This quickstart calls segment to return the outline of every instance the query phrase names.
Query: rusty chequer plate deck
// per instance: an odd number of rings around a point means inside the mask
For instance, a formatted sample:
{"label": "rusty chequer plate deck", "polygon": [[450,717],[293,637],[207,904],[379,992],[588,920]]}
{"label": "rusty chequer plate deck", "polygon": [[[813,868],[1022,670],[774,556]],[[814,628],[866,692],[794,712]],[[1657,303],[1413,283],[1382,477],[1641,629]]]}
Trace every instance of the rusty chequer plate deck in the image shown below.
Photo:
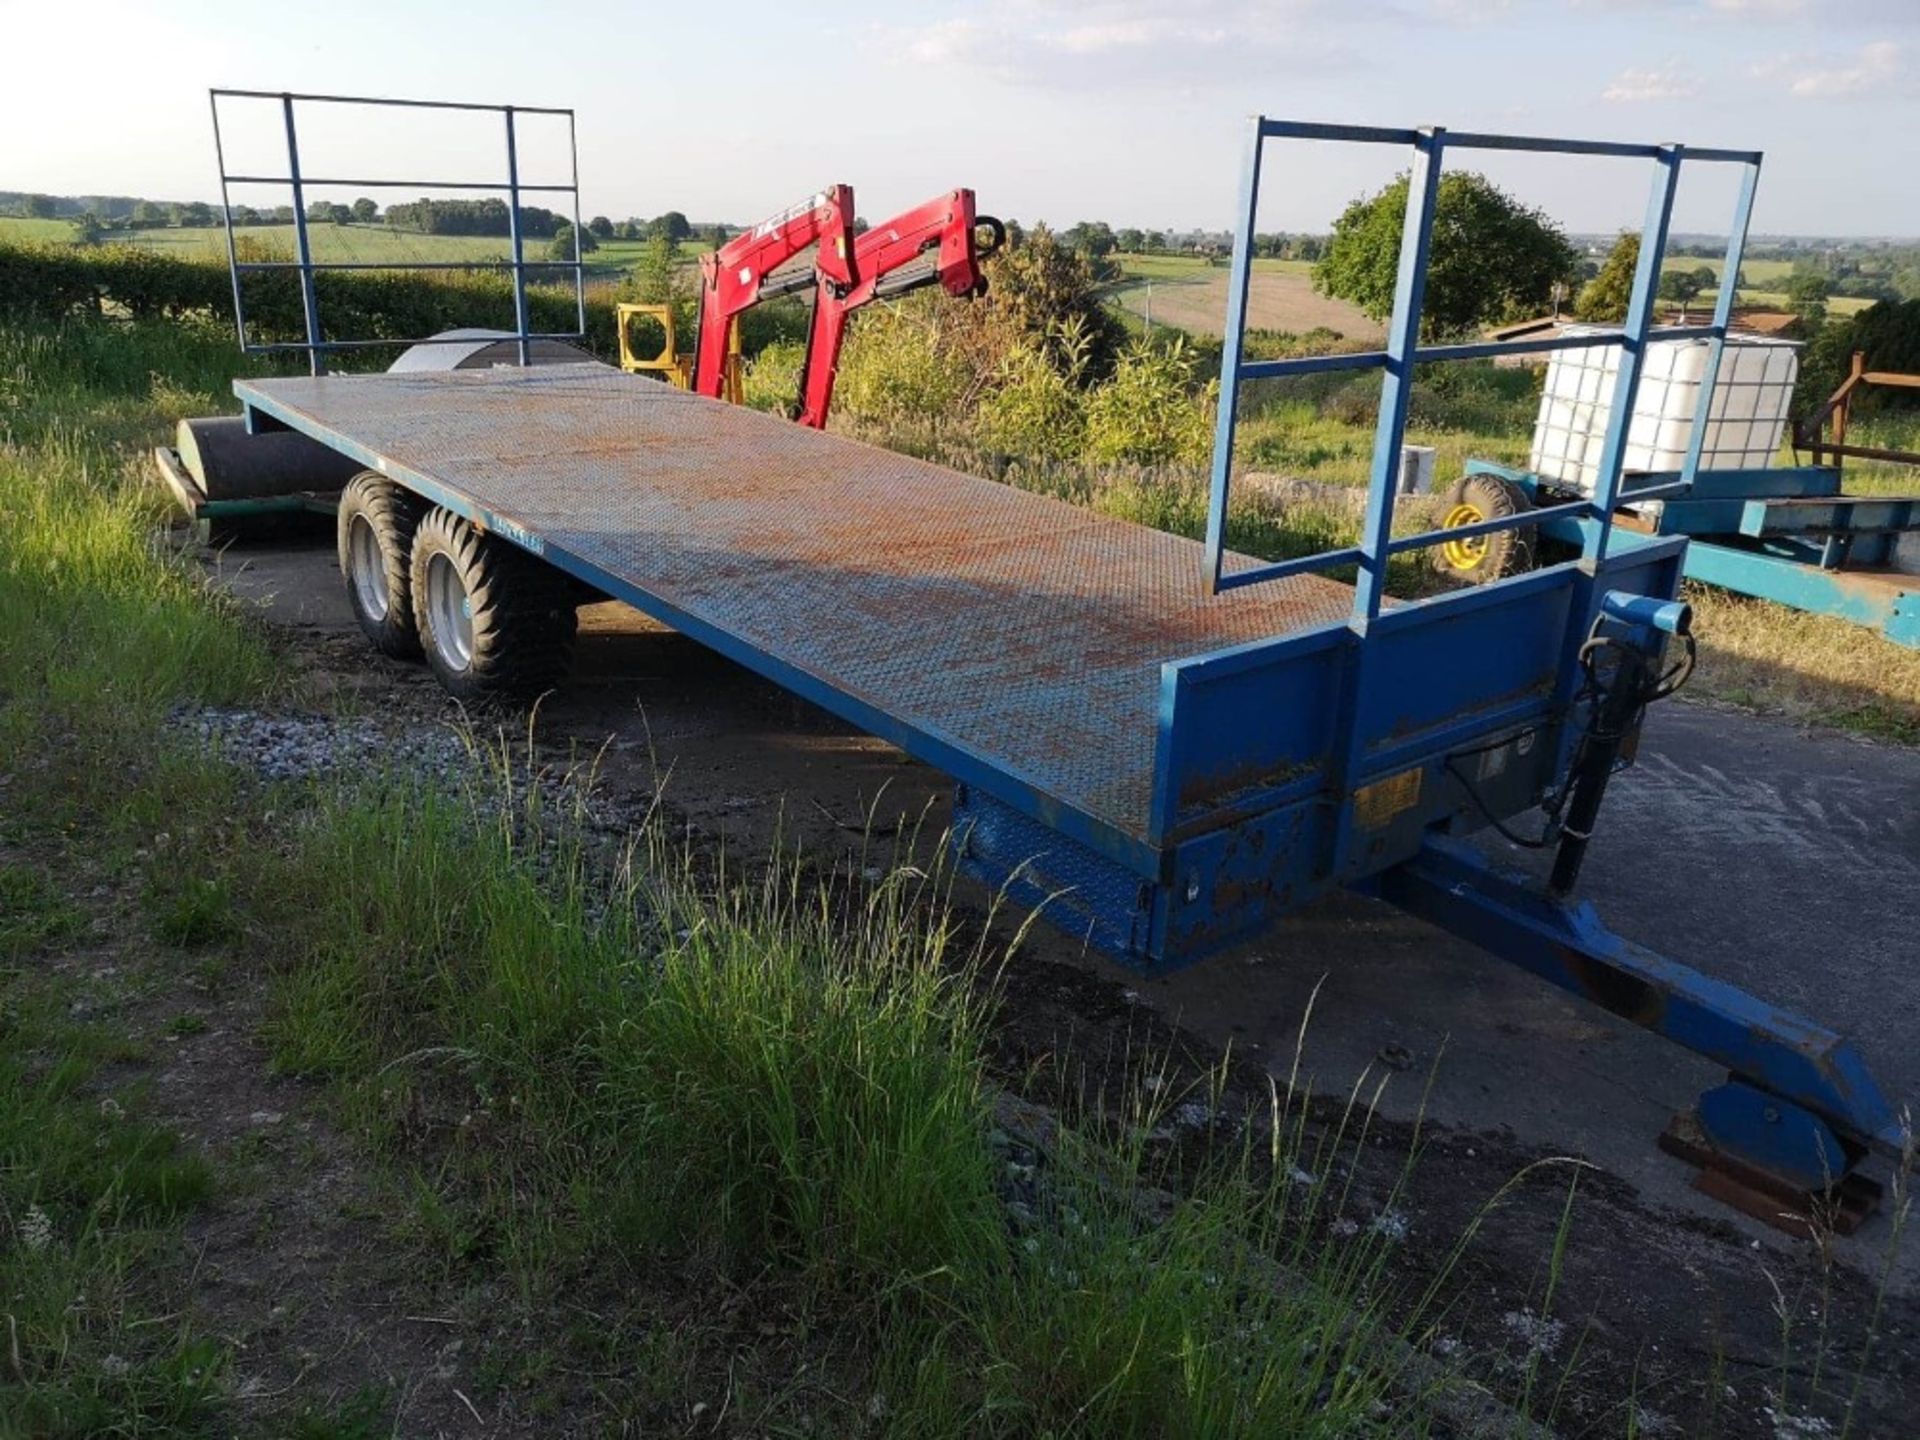
{"label": "rusty chequer plate deck", "polygon": [[1352,589],[1313,576],[1209,596],[1199,543],[595,365],[240,381],[235,390],[246,403],[542,552],[559,551],[616,582],[609,591],[784,683],[857,721],[936,760],[948,746],[1022,779],[1039,793],[1139,840],[1146,837],[1162,663],[1347,617]]}

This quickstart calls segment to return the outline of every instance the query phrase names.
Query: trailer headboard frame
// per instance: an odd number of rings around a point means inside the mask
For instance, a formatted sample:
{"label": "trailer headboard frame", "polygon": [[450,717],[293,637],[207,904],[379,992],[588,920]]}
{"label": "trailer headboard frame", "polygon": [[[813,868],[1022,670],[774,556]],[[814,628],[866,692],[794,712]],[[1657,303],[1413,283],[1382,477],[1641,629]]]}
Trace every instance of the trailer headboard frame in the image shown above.
{"label": "trailer headboard frame", "polygon": [[[466,337],[440,335],[397,338],[327,337],[315,275],[331,271],[506,271],[511,277],[515,326],[506,335],[517,342],[519,365],[532,364],[532,341],[584,339],[586,324],[577,142],[574,112],[567,108],[216,88],[209,95],[237,336],[243,353],[305,352],[313,375],[325,374],[327,353],[355,349],[466,342]],[[510,258],[499,260],[413,261],[324,261],[314,259],[305,194],[309,187],[472,191],[505,196],[508,215]],[[301,164],[298,113],[303,104],[499,114],[504,122],[504,170],[498,178],[408,179],[306,175]],[[536,332],[530,327],[521,198],[528,193],[562,194],[571,198],[573,249],[571,260],[538,262],[536,269],[569,271],[575,294],[576,326],[572,331]],[[296,252],[295,260],[240,260],[237,250],[231,190],[234,185],[284,186],[290,193]],[[286,174],[235,173],[227,167],[222,100],[277,101],[285,138]],[[305,338],[297,341],[258,341],[249,337],[243,277],[250,274],[297,271],[301,288]],[[566,183],[528,183],[521,179],[516,117],[524,114],[565,118],[569,175]]]}

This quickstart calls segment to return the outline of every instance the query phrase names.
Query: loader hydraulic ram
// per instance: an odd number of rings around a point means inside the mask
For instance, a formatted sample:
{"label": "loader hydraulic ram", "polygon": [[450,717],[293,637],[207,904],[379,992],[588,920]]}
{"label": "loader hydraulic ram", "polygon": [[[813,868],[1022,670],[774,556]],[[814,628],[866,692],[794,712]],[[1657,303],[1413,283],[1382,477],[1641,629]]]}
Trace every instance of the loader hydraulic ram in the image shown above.
{"label": "loader hydraulic ram", "polygon": [[823,267],[818,268],[818,283],[802,377],[798,423],[824,430],[848,318],[855,310],[875,300],[894,298],[935,282],[954,297],[982,296],[988,287],[979,263],[1004,243],[1005,228],[998,219],[976,215],[974,192],[959,188],[861,233],[853,244],[853,284],[845,285]]}
{"label": "loader hydraulic ram", "polygon": [[[854,202],[851,187],[839,183],[766,220],[701,259],[700,318],[692,388],[704,395],[723,399],[728,387],[728,363],[733,327],[738,314],[764,299],[815,283],[824,291],[845,293],[855,288],[854,248]],[[819,248],[813,267],[796,272],[785,284],[773,275],[777,269],[810,246]]]}

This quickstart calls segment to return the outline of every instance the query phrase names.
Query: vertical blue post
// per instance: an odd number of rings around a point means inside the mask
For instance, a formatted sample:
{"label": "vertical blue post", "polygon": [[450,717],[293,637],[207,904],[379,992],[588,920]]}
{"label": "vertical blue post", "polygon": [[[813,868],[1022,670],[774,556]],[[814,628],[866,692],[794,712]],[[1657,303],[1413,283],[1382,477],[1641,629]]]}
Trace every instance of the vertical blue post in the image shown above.
{"label": "vertical blue post", "polygon": [[221,197],[221,204],[233,297],[237,337],[242,353],[246,352],[247,344],[241,280],[237,265],[237,255],[228,177],[224,156],[217,92],[210,89],[209,97]]}
{"label": "vertical blue post", "polygon": [[290,93],[281,95],[288,156],[288,165],[299,269],[301,280],[305,328],[311,374],[317,376],[325,373],[325,367],[312,256],[306,216],[306,206],[299,162],[293,99]]}
{"label": "vertical blue post", "polygon": [[574,277],[576,290],[577,330],[584,337],[587,328],[584,300],[584,268],[581,247],[581,219],[576,125],[574,113],[570,108],[566,113],[569,129],[572,205],[574,232]]}
{"label": "vertical blue post", "polygon": [[1693,482],[1702,456],[1713,397],[1726,343],[1759,175],[1759,164],[1755,162],[1744,166],[1712,323],[1714,333],[1702,379],[1688,448],[1680,478],[1689,485]]}
{"label": "vertical blue post", "polygon": [[1409,185],[1392,318],[1385,348],[1386,356],[1367,508],[1360,543],[1362,557],[1356,583],[1352,624],[1361,634],[1380,613],[1388,574],[1389,549],[1402,448],[1419,339],[1434,212],[1442,166],[1445,129],[1435,127],[1419,131]]}
{"label": "vertical blue post", "polygon": [[1434,127],[1416,132],[1392,314],[1385,343],[1386,353],[1369,496],[1359,547],[1362,553],[1350,623],[1353,641],[1340,692],[1333,781],[1340,808],[1329,834],[1329,874],[1343,874],[1353,850],[1365,843],[1353,822],[1353,783],[1370,739],[1359,719],[1367,710],[1367,688],[1371,679],[1367,630],[1382,608],[1390,558],[1389,550],[1401,452],[1419,342],[1427,267],[1444,145],[1445,129]]}
{"label": "vertical blue post", "polygon": [[1660,146],[1642,234],[1631,300],[1623,330],[1621,359],[1593,499],[1597,523],[1585,539],[1583,558],[1597,563],[1605,558],[1621,484],[1624,461],[1654,308],[1658,283],[1684,151],[1680,145]]}
{"label": "vertical blue post", "polygon": [[1211,475],[1208,517],[1205,538],[1205,557],[1211,593],[1218,593],[1223,569],[1228,506],[1236,428],[1239,380],[1248,300],[1262,156],[1264,117],[1255,116],[1246,154],[1241,188],[1242,200],[1235,235],[1226,316]]}
{"label": "vertical blue post", "polygon": [[509,199],[509,227],[512,263],[513,295],[519,364],[522,368],[529,366],[531,361],[521,222],[521,205],[514,108],[509,106],[504,109]]}

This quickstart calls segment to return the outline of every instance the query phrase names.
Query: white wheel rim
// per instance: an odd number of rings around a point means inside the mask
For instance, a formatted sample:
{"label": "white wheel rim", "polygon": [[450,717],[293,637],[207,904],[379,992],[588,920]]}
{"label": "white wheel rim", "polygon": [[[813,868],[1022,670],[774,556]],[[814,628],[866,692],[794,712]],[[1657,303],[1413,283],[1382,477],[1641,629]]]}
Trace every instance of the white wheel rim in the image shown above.
{"label": "white wheel rim", "polygon": [[369,618],[377,622],[386,620],[391,603],[385,564],[374,528],[364,515],[355,515],[351,523],[348,548],[349,578],[358,605]]}
{"label": "white wheel rim", "polygon": [[473,651],[473,632],[468,593],[451,559],[443,553],[430,557],[427,574],[427,594],[430,637],[437,656],[449,670],[464,671],[470,667]]}

